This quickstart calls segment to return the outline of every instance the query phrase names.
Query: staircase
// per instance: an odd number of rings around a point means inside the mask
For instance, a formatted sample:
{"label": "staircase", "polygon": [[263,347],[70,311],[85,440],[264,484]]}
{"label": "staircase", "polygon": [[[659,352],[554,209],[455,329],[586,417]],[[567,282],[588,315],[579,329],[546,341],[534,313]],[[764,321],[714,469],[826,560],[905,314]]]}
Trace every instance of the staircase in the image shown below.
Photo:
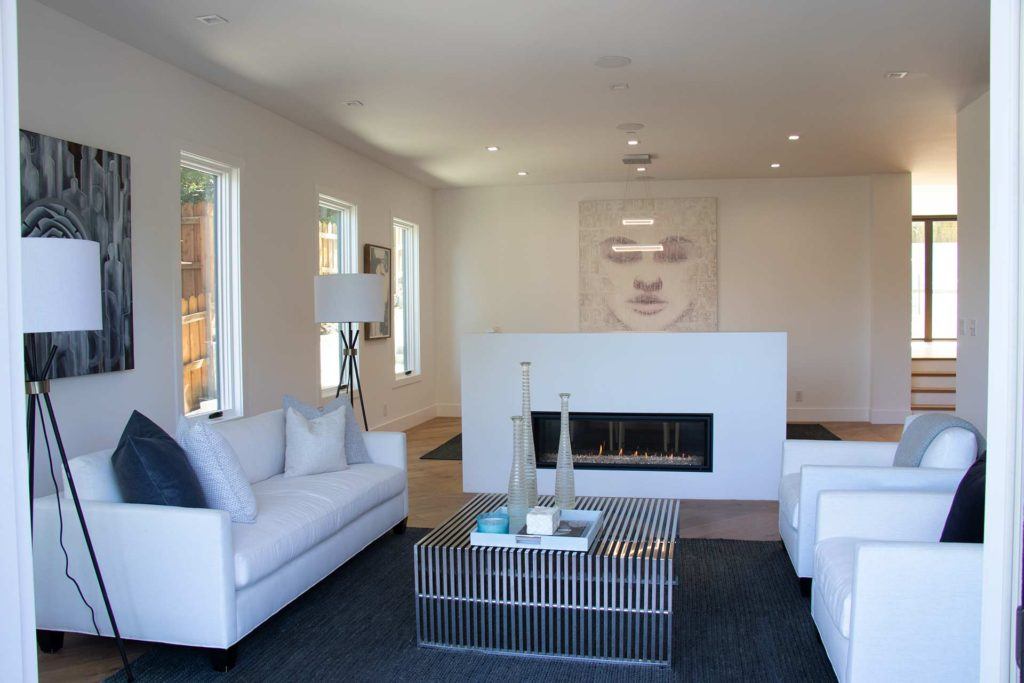
{"label": "staircase", "polygon": [[956,408],[956,357],[914,357],[912,363],[911,409],[914,413],[933,411],[954,412]]}

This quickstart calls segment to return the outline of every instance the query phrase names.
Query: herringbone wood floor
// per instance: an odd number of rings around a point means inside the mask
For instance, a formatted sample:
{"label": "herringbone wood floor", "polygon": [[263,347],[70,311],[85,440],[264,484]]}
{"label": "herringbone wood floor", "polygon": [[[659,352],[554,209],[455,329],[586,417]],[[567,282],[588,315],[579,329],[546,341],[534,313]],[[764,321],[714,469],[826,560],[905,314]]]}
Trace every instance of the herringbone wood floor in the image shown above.
{"label": "herringbone wood floor", "polygon": [[[420,457],[462,431],[459,418],[436,418],[407,431],[408,447],[410,508],[409,526],[429,528],[438,525],[473,495],[462,492],[461,463],[456,461],[421,460]],[[682,537],[754,540],[778,540],[777,503],[773,501],[718,501],[684,500],[681,505],[680,533]],[[101,681],[121,667],[113,641],[87,636],[68,634],[63,651],[56,654],[40,654],[40,681]],[[844,440],[897,441],[901,427],[861,423],[824,423],[827,428]],[[129,656],[134,659],[149,647],[142,643],[129,643]]]}

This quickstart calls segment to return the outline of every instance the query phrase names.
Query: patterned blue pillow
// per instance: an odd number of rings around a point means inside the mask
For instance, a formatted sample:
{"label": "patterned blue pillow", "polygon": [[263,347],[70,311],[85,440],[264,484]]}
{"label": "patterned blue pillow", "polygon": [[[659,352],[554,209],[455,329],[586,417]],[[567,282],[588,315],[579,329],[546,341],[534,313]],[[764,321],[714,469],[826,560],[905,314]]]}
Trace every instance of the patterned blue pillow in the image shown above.
{"label": "patterned blue pillow", "polygon": [[240,523],[255,523],[257,515],[257,502],[253,491],[234,450],[223,436],[203,421],[191,426],[187,420],[182,417],[177,428],[177,440],[185,452],[203,491],[208,507],[228,511],[232,521]]}
{"label": "patterned blue pillow", "polygon": [[290,395],[285,395],[283,401],[283,408],[286,415],[289,408],[293,409],[308,420],[316,418],[339,409],[345,411],[345,450],[346,458],[348,465],[371,462],[363,437],[363,433],[356,420],[351,406],[345,396],[339,396],[322,407],[311,406]]}

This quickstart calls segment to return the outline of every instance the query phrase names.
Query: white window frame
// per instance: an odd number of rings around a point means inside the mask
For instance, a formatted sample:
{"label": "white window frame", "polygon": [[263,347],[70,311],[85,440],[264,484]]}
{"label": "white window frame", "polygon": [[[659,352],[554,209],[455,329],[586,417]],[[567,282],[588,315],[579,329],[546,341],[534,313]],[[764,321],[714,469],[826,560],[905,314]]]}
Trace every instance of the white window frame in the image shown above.
{"label": "white window frame", "polygon": [[[405,286],[405,321],[403,321],[404,341],[405,347],[404,352],[408,368],[411,359],[412,372],[395,374],[395,385],[403,385],[420,381],[422,374],[421,357],[420,296],[420,279],[419,275],[420,265],[420,233],[418,224],[396,217],[392,217],[392,231],[393,247],[397,250],[398,230],[407,231],[412,237],[403,244],[404,257],[403,261],[407,275]],[[409,286],[412,282],[411,297]],[[397,272],[392,276],[397,278]]]}
{"label": "white window frame", "polygon": [[[316,240],[317,258],[319,258],[320,231],[319,224],[319,211],[321,207],[344,212],[348,214],[349,234],[346,240],[348,244],[350,257],[347,262],[343,262],[341,250],[342,242],[342,226],[339,225],[338,256],[338,269],[340,273],[360,273],[358,208],[356,204],[340,199],[335,196],[318,191],[317,196],[317,218],[314,225]],[[328,399],[333,399],[338,391],[337,383],[328,387],[321,386],[321,379],[322,369],[320,363],[320,338],[318,333],[316,354],[317,364],[317,385],[321,398]],[[357,354],[356,359],[357,367],[361,363],[358,351],[361,345],[361,336],[356,343]],[[344,358],[342,354],[344,348],[339,339],[339,351],[340,359]],[[339,335],[344,334],[343,323],[339,323]],[[347,383],[340,386],[343,393],[347,390]]]}
{"label": "white window frame", "polygon": [[[197,411],[188,415],[189,420],[204,418],[218,420],[225,420],[244,416],[243,391],[241,313],[240,202],[240,168],[183,150],[180,155],[180,166],[217,176],[218,199],[215,220],[215,251],[217,318],[217,373],[219,408],[215,411]],[[182,415],[183,378],[180,370],[177,374],[177,411]],[[177,325],[175,357],[179,366],[181,361],[181,326]],[[181,293],[181,280],[179,275],[176,288],[179,302]]]}

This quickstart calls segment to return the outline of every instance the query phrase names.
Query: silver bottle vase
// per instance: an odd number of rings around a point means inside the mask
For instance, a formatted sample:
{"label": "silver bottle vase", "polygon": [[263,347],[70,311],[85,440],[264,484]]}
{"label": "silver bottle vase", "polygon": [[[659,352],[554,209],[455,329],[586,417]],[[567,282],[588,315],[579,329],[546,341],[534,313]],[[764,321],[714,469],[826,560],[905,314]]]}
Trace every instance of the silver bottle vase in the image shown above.
{"label": "silver bottle vase", "polygon": [[556,468],[555,485],[555,501],[558,508],[566,510],[574,509],[576,504],[575,498],[574,475],[569,424],[569,402],[570,394],[562,392],[559,396],[561,400],[560,434]]}
{"label": "silver bottle vase", "polygon": [[526,476],[525,457],[523,445],[523,436],[522,417],[518,415],[512,417],[513,429],[513,455],[508,487],[507,507],[510,521],[509,533],[518,534],[525,524],[526,514],[530,507],[529,503],[528,484]]}
{"label": "silver bottle vase", "polygon": [[527,487],[529,494],[529,507],[537,506],[538,502],[537,475],[536,457],[532,424],[532,414],[530,388],[530,362],[521,362],[522,382],[522,404],[523,434]]}

